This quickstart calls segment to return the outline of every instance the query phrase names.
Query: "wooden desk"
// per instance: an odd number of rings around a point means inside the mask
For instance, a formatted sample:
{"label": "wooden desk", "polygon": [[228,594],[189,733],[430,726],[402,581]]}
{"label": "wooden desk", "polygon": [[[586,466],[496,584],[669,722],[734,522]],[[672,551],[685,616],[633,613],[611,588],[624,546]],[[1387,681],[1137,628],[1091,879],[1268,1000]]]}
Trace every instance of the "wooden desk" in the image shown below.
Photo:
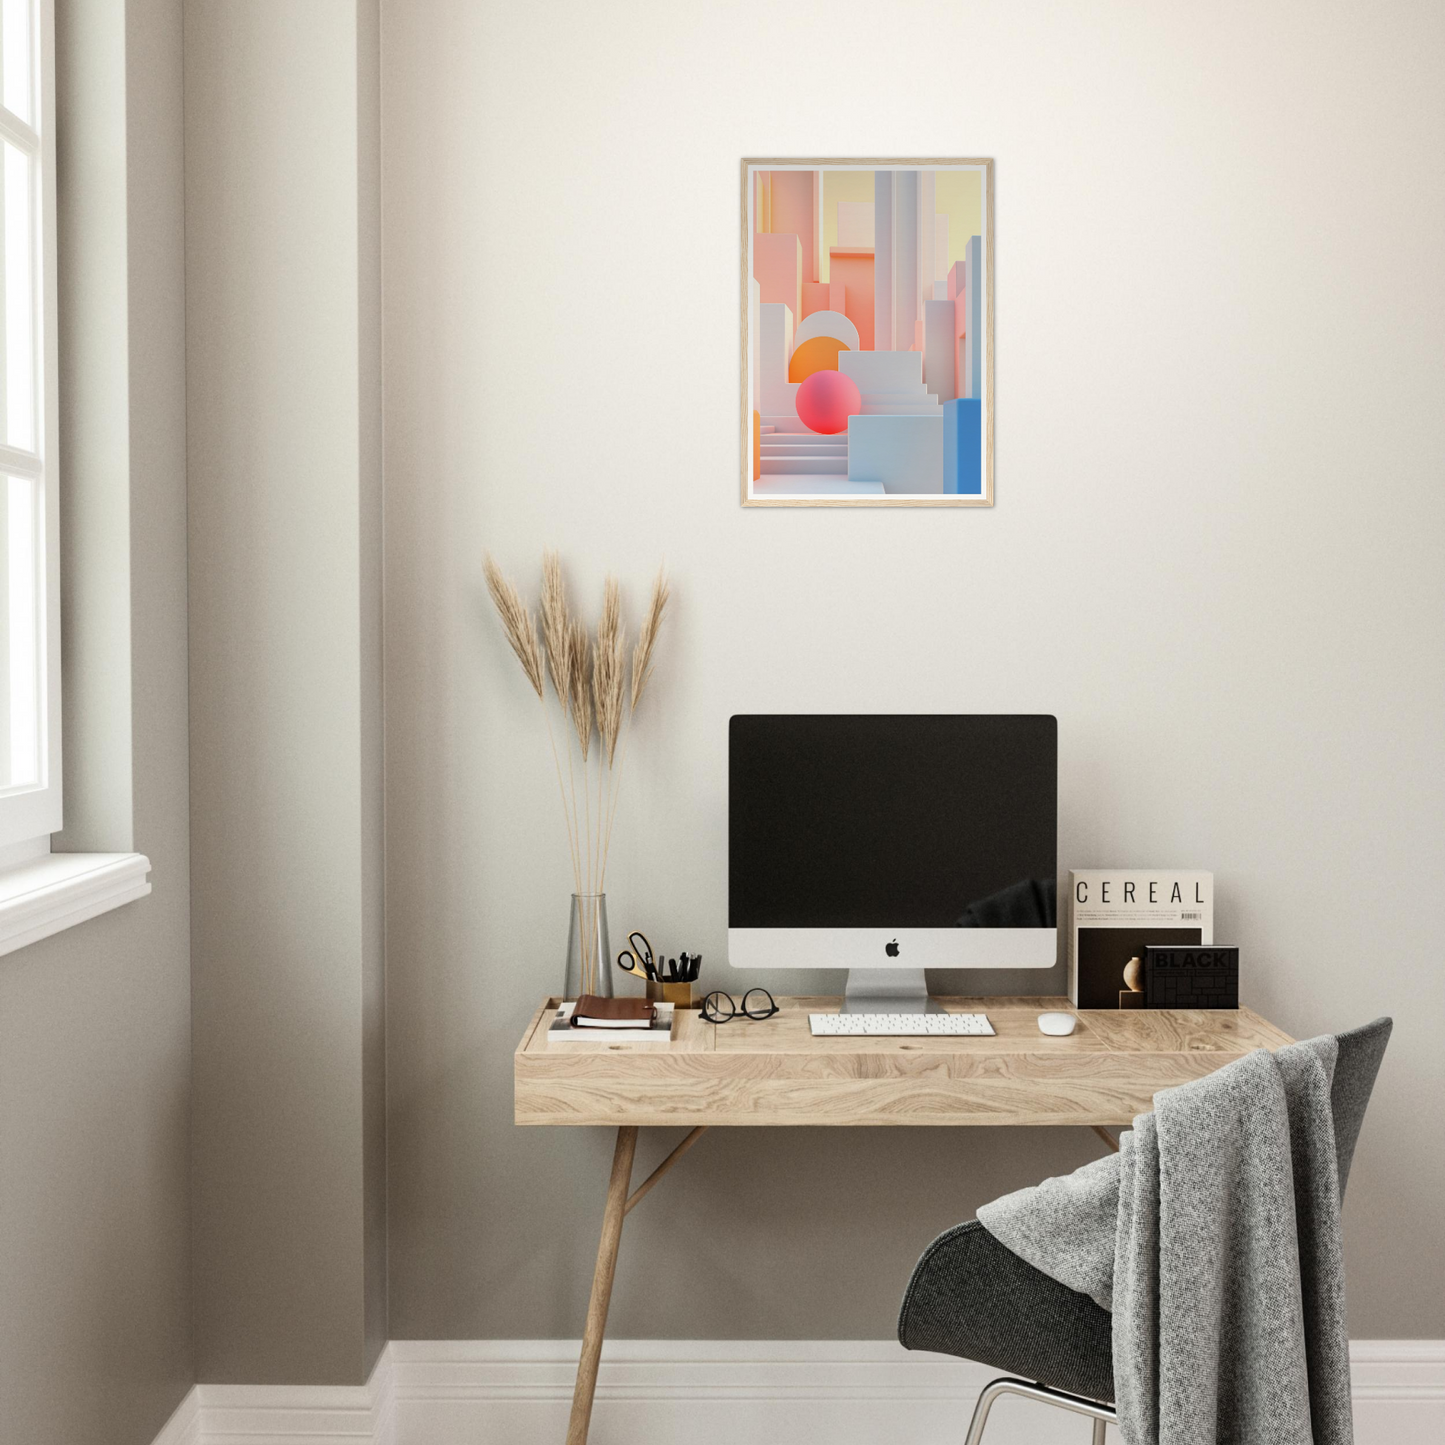
{"label": "wooden desk", "polygon": [[[708,1024],[694,1011],[680,1011],[672,1044],[546,1044],[545,1031],[559,1000],[547,999],[531,1019],[514,1057],[515,1122],[520,1125],[606,1125],[618,1131],[566,1445],[585,1445],[623,1218],[710,1126],[1084,1126],[1118,1148],[1105,1126],[1124,1126],[1151,1109],[1154,1092],[1199,1078],[1257,1048],[1277,1049],[1291,1038],[1252,1011],[1084,1011],[1070,1037],[1044,1037],[1035,1023],[1042,1010],[1072,1011],[1066,999],[1046,997],[947,998],[938,1001],[949,1011],[986,1013],[996,1036],[911,1038],[812,1037],[807,1016],[810,1011],[837,1011],[837,997],[778,998],[781,1012],[768,1020]],[[687,1127],[691,1131],[646,1181],[629,1193],[639,1127]]]}

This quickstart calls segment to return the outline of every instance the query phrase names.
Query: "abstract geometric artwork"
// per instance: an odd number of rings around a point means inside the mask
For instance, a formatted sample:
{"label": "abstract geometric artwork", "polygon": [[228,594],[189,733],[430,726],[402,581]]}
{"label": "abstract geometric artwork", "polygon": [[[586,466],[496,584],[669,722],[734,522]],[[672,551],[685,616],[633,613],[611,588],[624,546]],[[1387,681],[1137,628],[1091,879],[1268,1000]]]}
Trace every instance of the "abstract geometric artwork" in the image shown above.
{"label": "abstract geometric artwork", "polygon": [[742,499],[744,505],[993,505],[993,162],[989,160],[789,160],[745,160],[742,164]]}

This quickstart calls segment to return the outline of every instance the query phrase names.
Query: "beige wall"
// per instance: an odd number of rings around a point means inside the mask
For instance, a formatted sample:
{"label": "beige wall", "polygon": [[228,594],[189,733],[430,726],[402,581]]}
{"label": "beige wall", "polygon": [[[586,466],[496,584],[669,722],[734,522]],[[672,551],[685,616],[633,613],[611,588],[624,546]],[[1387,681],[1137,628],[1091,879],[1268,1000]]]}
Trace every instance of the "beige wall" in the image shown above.
{"label": "beige wall", "polygon": [[196,0],[186,6],[186,265],[193,884],[195,1318],[197,1377],[206,1382],[351,1383],[365,1379],[385,1339],[384,1058],[382,1047],[379,304],[375,233],[377,208],[376,3]]}
{"label": "beige wall", "polygon": [[64,568],[66,847],[142,850],[152,860],[152,895],[0,959],[0,1439],[34,1445],[148,1445],[193,1380],[190,1334],[188,1140],[190,1075],[181,80],[180,10],[175,0],[58,0],[62,557]]}
{"label": "beige wall", "polygon": [[[703,952],[710,984],[730,983],[725,957],[725,721],[743,710],[1051,710],[1061,721],[1061,866],[1158,863],[1216,870],[1220,937],[1244,946],[1246,1000],[1301,1036],[1393,1012],[1398,1030],[1358,1157],[1348,1215],[1352,1329],[1359,1336],[1445,1336],[1442,1131],[1445,983],[1436,945],[1445,845],[1442,417],[1445,199],[1431,165],[1445,141],[1445,17],[1435,3],[1298,5],[942,4],[803,4],[505,6],[395,0],[383,13],[390,1277],[393,1337],[575,1336],[582,1317],[610,1145],[600,1132],[522,1131],[511,1126],[510,1053],[527,1014],[560,981],[569,887],[564,840],[534,706],[487,610],[480,574],[483,547],[529,577],[544,545],[560,546],[589,597],[610,566],[638,593],[664,556],[678,589],[646,728],[632,756],[610,880],[613,925]],[[737,504],[737,169],[741,155],[990,154],[998,159],[998,506],[989,512],[742,511]],[[618,1336],[888,1336],[908,1267],[931,1236],[997,1193],[1084,1162],[1098,1147],[1084,1132],[733,1132],[707,1139],[629,1225],[612,1320]]]}
{"label": "beige wall", "polygon": [[[890,39],[861,4],[549,10],[415,3],[346,0],[187,5],[186,236],[182,237],[181,23],[177,0],[61,0],[66,549],[66,657],[87,679],[67,692],[68,843],[146,851],[153,896],[0,960],[0,1437],[60,1445],[146,1445],[192,1380],[358,1380],[392,1337],[575,1336],[585,1300],[609,1143],[598,1131],[517,1131],[510,1123],[510,1048],[537,998],[559,984],[569,882],[544,745],[479,583],[484,546],[527,575],[543,545],[560,544],[590,596],[611,565],[633,588],[666,556],[678,597],[618,828],[612,919],[701,952],[724,983],[725,722],[742,709],[1050,709],[1061,718],[1063,866],[1154,861],[1216,869],[1222,933],[1247,947],[1247,1000],[1300,1035],[1392,1011],[1398,1032],[1353,1175],[1347,1223],[1356,1336],[1445,1335],[1439,1127],[1445,1001],[1431,903],[1445,877],[1438,725],[1445,704],[1439,236],[1445,201],[1420,159],[1441,153],[1445,24],[1436,7],[1128,9],[902,6]],[[921,149],[998,157],[999,506],[981,514],[744,512],[736,505],[736,168],[743,153],[903,154]],[[1092,1157],[1083,1132],[757,1132],[712,1136],[631,1223],[612,1321],[617,1335],[880,1337],[890,1332],[903,1277],[923,1243],[990,1196]],[[385,363],[386,919],[382,919],[380,381]],[[188,1174],[192,1037],[188,871],[195,866],[195,1158]],[[193,750],[188,759],[186,553],[189,504]]]}

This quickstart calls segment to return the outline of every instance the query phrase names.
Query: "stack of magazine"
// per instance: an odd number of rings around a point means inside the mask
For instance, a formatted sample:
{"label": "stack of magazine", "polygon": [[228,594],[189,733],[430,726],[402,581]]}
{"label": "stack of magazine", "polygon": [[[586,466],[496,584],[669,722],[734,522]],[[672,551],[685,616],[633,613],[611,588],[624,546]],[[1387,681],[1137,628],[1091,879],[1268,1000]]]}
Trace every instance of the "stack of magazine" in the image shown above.
{"label": "stack of magazine", "polygon": [[564,1002],[557,1008],[547,1031],[547,1044],[552,1045],[639,1043],[670,1043],[676,1005],[659,1001],[655,1006],[656,1013],[651,1025],[636,1025],[576,1026],[572,1025],[573,1002]]}
{"label": "stack of magazine", "polygon": [[1071,871],[1069,970],[1072,1002],[1077,1009],[1110,1009],[1147,1007],[1141,978],[1144,953],[1149,945],[1208,945],[1213,943],[1213,874],[1207,871],[1160,869],[1088,869]]}

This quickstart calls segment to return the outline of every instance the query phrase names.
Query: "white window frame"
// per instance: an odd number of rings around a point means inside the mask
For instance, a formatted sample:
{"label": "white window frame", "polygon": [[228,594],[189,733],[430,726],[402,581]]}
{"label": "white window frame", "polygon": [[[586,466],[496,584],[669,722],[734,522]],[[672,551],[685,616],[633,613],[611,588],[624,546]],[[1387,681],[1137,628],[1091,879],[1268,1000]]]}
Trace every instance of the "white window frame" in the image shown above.
{"label": "white window frame", "polygon": [[33,299],[38,301],[32,343],[38,351],[34,373],[36,380],[35,455],[0,442],[0,474],[34,478],[38,493],[37,518],[44,531],[44,546],[37,548],[38,656],[45,672],[39,688],[39,783],[0,793],[0,954],[6,954],[151,893],[149,860],[139,853],[52,853],[51,836],[63,823],[61,710],[58,393],[57,196],[56,192],[54,0],[28,0],[31,26],[31,113],[39,122],[33,127],[4,107],[0,88],[0,136],[31,156]]}
{"label": "white window frame", "polygon": [[49,853],[51,834],[61,829],[63,818],[61,715],[60,599],[58,480],[57,332],[54,33],[53,0],[31,0],[31,109],[39,123],[34,128],[0,104],[0,138],[31,157],[32,277],[37,325],[34,329],[37,451],[34,455],[0,442],[0,474],[34,478],[38,493],[37,513],[43,533],[43,547],[37,548],[39,655],[44,670],[39,691],[39,782],[0,794],[0,862]]}

